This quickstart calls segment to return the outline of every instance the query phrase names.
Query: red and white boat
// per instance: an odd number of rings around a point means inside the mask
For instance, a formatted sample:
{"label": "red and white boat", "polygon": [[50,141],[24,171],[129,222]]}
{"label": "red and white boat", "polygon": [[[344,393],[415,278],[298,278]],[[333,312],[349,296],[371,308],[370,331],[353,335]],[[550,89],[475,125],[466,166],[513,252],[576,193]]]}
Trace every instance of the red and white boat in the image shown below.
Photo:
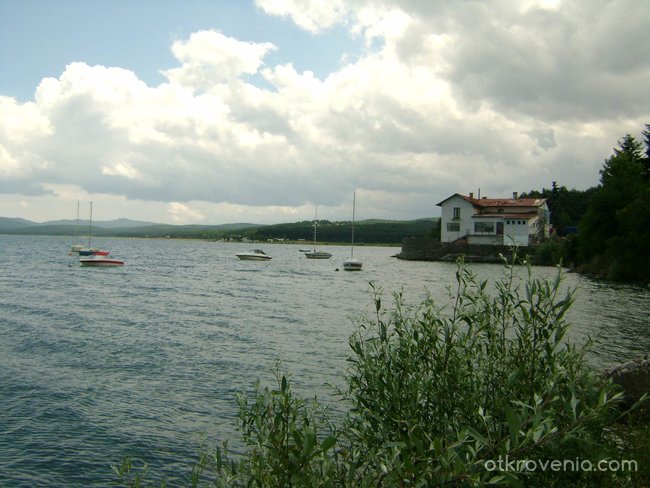
{"label": "red and white boat", "polygon": [[82,258],[79,261],[82,266],[106,267],[124,266],[124,261],[116,259],[111,256],[108,251],[98,251],[90,256]]}

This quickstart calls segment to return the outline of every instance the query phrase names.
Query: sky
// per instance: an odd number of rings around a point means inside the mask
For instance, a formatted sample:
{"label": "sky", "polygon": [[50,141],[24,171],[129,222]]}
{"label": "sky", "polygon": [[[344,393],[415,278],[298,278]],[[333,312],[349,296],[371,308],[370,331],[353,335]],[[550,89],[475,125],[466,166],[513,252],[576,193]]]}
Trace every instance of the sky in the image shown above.
{"label": "sky", "polygon": [[93,202],[94,220],[122,218],[174,224],[279,223],[313,219],[318,205],[318,219],[348,220],[356,193],[356,217],[406,220],[440,215],[437,203],[455,193],[501,198],[520,192],[560,185],[583,190],[598,184],[601,165],[627,133],[639,139],[650,119],[650,2],[633,0],[136,0],[0,0],[0,216],[24,218],[39,222],[76,217],[77,202]]}

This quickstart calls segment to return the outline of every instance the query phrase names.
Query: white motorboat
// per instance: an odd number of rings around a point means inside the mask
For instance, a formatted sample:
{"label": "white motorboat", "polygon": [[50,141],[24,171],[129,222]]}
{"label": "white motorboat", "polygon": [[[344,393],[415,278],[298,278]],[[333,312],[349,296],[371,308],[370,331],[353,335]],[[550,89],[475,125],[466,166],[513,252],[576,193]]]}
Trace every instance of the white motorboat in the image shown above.
{"label": "white motorboat", "polygon": [[343,269],[347,271],[358,271],[362,270],[363,265],[361,261],[354,257],[354,228],[355,218],[356,196],[356,192],[353,195],[353,209],[352,226],[351,249],[351,254],[350,258],[344,261],[343,265]]}
{"label": "white motorboat", "polygon": [[239,259],[244,260],[254,260],[263,261],[270,260],[272,256],[270,256],[263,251],[259,249],[255,249],[249,251],[237,253],[236,255]]}

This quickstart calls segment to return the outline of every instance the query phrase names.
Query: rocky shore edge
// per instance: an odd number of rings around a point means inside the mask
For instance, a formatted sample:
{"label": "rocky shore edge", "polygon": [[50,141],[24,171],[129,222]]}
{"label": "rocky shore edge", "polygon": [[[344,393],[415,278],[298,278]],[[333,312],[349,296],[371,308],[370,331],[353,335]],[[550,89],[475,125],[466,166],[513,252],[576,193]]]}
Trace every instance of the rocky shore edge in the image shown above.
{"label": "rocky shore edge", "polygon": [[[645,355],[625,363],[607,368],[601,372],[605,378],[611,378],[614,384],[620,386],[624,393],[624,399],[623,406],[628,407],[635,403],[645,394],[650,397],[650,353],[646,353]],[[650,419],[650,399],[641,405],[640,410],[642,414]]]}

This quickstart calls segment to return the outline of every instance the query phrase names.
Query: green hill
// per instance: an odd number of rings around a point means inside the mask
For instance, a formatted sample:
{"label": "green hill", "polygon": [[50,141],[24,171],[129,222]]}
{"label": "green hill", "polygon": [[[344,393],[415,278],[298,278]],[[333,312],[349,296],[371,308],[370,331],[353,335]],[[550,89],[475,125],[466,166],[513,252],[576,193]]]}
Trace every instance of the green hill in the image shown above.
{"label": "green hill", "polygon": [[[375,244],[379,243],[390,244],[398,244],[406,237],[424,237],[431,236],[435,229],[437,230],[439,219],[429,218],[416,219],[418,220],[404,221],[382,220],[377,219],[355,222],[355,242],[360,243]],[[256,240],[278,239],[311,241],[313,237],[313,221],[303,221],[294,223],[270,225],[248,232],[246,236]],[[351,239],[352,221],[332,222],[324,220],[318,223],[317,237],[318,241],[323,243],[332,242],[349,242]]]}
{"label": "green hill", "polygon": [[[245,238],[262,241],[271,240],[311,241],[313,237],[313,221],[267,225],[244,223],[237,223],[217,225],[173,225],[131,221],[127,219],[119,219],[112,221],[93,223],[92,236],[103,237],[184,238],[211,239],[215,240],[224,239],[237,240]],[[398,244],[406,237],[428,237],[437,229],[439,218],[424,218],[408,221],[382,220],[378,219],[364,220],[355,223],[355,242],[362,244]],[[69,236],[87,234],[88,221],[80,221],[78,227],[74,220],[66,220],[37,223],[22,219],[0,217],[0,234],[39,235],[56,235]],[[351,221],[334,222],[323,220],[318,222],[318,242],[348,243],[351,238]]]}

